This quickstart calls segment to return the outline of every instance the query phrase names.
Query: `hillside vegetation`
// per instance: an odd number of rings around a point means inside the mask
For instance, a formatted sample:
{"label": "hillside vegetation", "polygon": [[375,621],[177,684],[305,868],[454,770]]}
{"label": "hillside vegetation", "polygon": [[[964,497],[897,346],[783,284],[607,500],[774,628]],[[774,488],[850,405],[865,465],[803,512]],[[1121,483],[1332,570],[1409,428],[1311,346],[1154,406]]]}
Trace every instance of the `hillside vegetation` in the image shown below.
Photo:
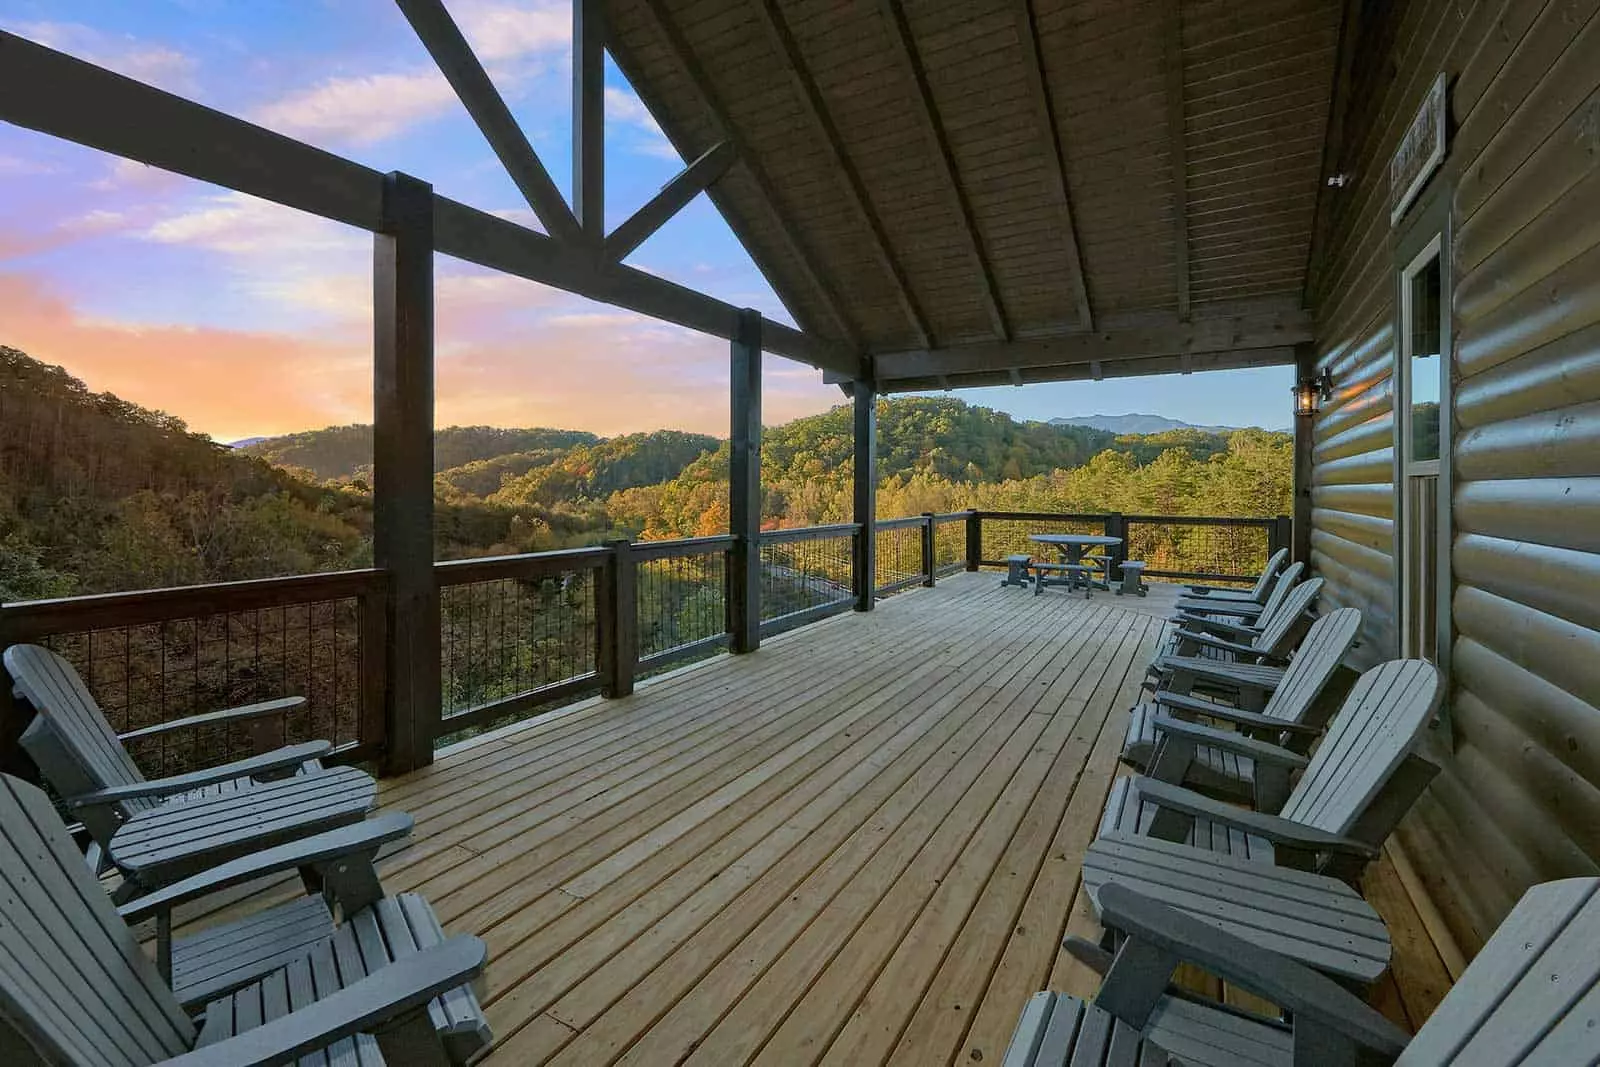
{"label": "hillside vegetation", "polygon": [[[343,426],[260,440],[238,449],[218,445],[174,418],[91,390],[65,372],[0,346],[0,600],[259,577],[370,565],[372,427]],[[1292,444],[1286,434],[1249,430],[1222,435],[1193,430],[1122,436],[1089,427],[1028,422],[951,398],[904,398],[879,401],[880,515],[966,509],[1268,515],[1289,510]],[[620,535],[653,538],[714,534],[727,531],[728,446],[714,437],[665,429],[604,439],[583,431],[543,428],[449,427],[436,432],[436,550],[439,558],[544,550]],[[845,406],[765,430],[762,452],[763,512],[768,526],[796,526],[849,520],[853,454],[850,410]]]}

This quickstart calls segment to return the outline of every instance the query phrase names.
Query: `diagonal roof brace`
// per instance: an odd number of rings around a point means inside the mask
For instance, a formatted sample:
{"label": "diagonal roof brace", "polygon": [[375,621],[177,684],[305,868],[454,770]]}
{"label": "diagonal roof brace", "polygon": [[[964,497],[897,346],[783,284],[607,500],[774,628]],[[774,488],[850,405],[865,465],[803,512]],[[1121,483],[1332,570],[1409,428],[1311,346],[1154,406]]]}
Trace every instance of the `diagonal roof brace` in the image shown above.
{"label": "diagonal roof brace", "polygon": [[441,0],[395,0],[401,10],[547,232],[558,240],[573,241],[582,236],[576,218]]}
{"label": "diagonal roof brace", "polygon": [[612,262],[619,262],[646,240],[699,194],[707,190],[724,175],[735,160],[736,154],[731,143],[724,141],[710,149],[688,165],[644,205],[606,237],[604,244],[605,258]]}

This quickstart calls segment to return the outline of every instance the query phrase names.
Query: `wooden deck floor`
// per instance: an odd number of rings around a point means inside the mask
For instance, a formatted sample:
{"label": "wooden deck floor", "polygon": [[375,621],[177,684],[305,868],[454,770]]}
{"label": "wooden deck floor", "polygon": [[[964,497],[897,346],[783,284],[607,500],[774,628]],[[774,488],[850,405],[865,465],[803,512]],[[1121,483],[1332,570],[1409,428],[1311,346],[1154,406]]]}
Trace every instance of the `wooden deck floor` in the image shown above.
{"label": "wooden deck floor", "polygon": [[418,822],[412,844],[379,864],[386,888],[424,892],[449,930],[478,932],[490,946],[484,1003],[498,1042],[491,1062],[513,1064],[998,1063],[1024,999],[1044,986],[1092,993],[1095,983],[1058,950],[1065,927],[1084,924],[1078,868],[1115,769],[1127,710],[1162,631],[1163,598],[1078,597],[999,588],[994,574],[964,575],[884,601],[870,616],[845,615],[773,640],[752,656],[718,658],[652,681],[627,700],[594,700],[447,751],[430,769],[382,784],[383,806],[411,811]]}

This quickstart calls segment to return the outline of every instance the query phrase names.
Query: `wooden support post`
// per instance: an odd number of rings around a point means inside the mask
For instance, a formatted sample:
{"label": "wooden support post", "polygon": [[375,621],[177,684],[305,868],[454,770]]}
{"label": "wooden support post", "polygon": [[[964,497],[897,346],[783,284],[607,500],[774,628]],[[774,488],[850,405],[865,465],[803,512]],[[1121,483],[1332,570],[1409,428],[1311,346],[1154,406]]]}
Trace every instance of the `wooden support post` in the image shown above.
{"label": "wooden support post", "polygon": [[[1292,561],[1304,562],[1309,569],[1310,559],[1312,496],[1311,498],[1312,455],[1315,415],[1295,415],[1294,420],[1293,528],[1291,538],[1284,541],[1283,545],[1290,548]],[[1309,379],[1315,376],[1316,360],[1314,347],[1308,343],[1295,346],[1296,382]]]}
{"label": "wooden support post", "polygon": [[981,513],[976,509],[969,509],[966,522],[966,570],[971,571],[978,571],[982,556],[982,520]]}
{"label": "wooden support post", "polygon": [[598,630],[598,664],[602,694],[610,699],[632,694],[637,661],[637,626],[636,564],[631,553],[631,543],[625,538],[604,542],[611,553],[600,573],[597,622]]}
{"label": "wooden support post", "polygon": [[760,529],[762,508],[760,474],[761,420],[761,347],[762,317],[756,310],[741,310],[731,347],[730,518],[730,533],[735,537],[730,557],[730,616],[731,648],[736,653],[751,652],[759,646],[761,613],[760,596]]}
{"label": "wooden support post", "polygon": [[572,7],[572,159],[573,175],[572,188],[573,210],[585,239],[597,244],[604,239],[604,36],[600,0],[574,0]]}
{"label": "wooden support post", "polygon": [[1120,565],[1128,559],[1128,524],[1124,513],[1108,513],[1104,520],[1104,531],[1106,536],[1120,538],[1119,543],[1108,548],[1107,553],[1111,560],[1109,580]]}
{"label": "wooden support post", "polygon": [[1297,561],[1293,550],[1296,532],[1294,522],[1290,516],[1280,515],[1274,518],[1274,524],[1270,531],[1268,549],[1269,555],[1283,548],[1291,548],[1291,562]]}
{"label": "wooden support post", "polygon": [[921,537],[922,583],[924,587],[933,587],[936,582],[936,573],[937,561],[935,522],[933,513],[922,513],[923,524],[920,528]]}
{"label": "wooden support post", "polygon": [[430,763],[441,714],[440,607],[433,566],[433,270],[434,246],[432,186],[407,175],[392,172],[384,178],[382,227],[374,242],[374,561],[388,576],[385,655],[385,749],[382,768],[385,774],[401,773]]}
{"label": "wooden support post", "polygon": [[853,579],[856,611],[871,611],[874,605],[876,589],[875,551],[876,537],[875,521],[876,467],[876,392],[873,382],[857,380],[852,384],[854,417],[853,520],[858,526],[853,555]]}

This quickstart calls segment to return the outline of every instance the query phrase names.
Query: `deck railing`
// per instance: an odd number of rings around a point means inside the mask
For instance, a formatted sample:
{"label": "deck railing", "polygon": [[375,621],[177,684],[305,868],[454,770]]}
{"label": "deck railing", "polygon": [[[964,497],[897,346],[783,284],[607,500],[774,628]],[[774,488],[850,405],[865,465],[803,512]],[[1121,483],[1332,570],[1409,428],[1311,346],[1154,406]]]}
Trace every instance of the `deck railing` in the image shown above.
{"label": "deck railing", "polygon": [[[276,695],[304,695],[308,703],[288,723],[289,739],[330,738],[346,760],[381,754],[387,734],[388,582],[381,570],[360,571],[0,605],[0,644],[30,641],[48,644],[73,662],[119,732]],[[455,736],[593,692],[626,696],[638,676],[728,649],[744,608],[729,597],[736,538],[717,536],[654,542],[613,541],[594,547],[435,564],[440,609],[440,685],[436,736]],[[1040,553],[1029,534],[1047,532],[1103,533],[1123,539],[1112,560],[1142,559],[1147,578],[1250,582],[1271,552],[1290,543],[1289,519],[968,511],[878,520],[870,534],[875,552],[873,598],[886,597],[961,570],[1003,566],[1010,552]],[[848,523],[762,532],[759,547],[760,634],[771,635],[864,605],[853,574],[863,527]],[[246,740],[214,731],[134,752],[146,773],[175,773],[245,753]],[[0,737],[0,753],[16,736],[18,716],[4,715],[11,737]]]}

